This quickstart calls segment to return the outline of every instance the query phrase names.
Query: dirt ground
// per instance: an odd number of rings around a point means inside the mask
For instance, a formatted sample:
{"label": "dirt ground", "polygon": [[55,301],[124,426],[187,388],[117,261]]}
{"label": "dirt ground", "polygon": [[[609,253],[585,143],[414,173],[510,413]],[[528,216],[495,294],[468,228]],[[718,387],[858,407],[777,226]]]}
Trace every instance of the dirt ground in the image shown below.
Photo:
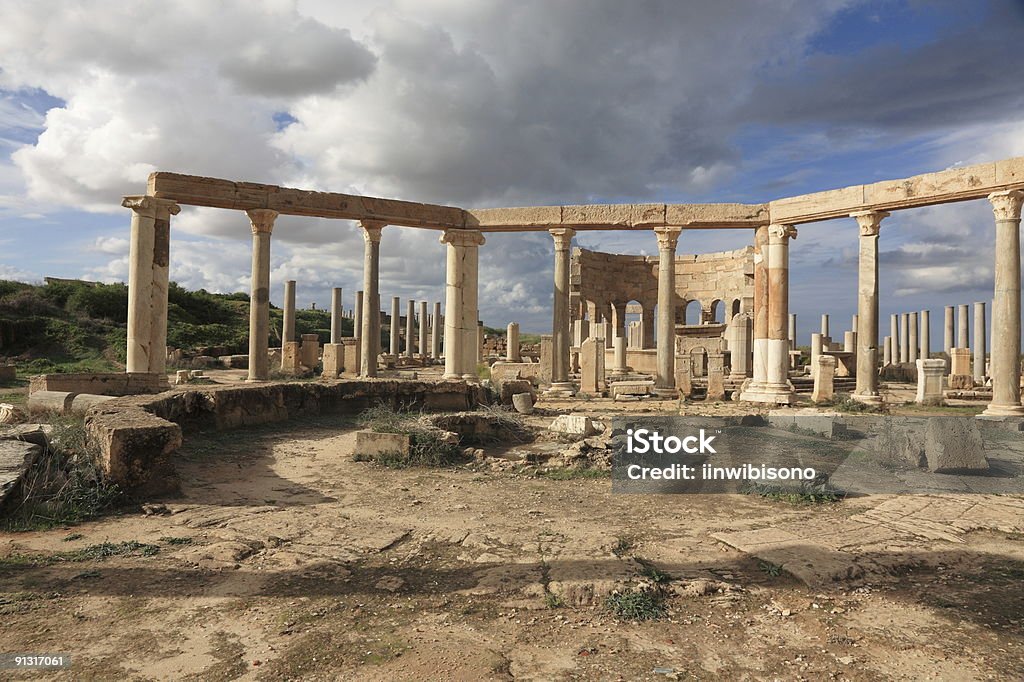
{"label": "dirt ground", "polygon": [[[179,460],[184,496],[72,528],[0,536],[0,652],[67,652],[74,659],[70,671],[19,673],[21,679],[367,680],[434,679],[478,680],[845,679],[1019,679],[1024,670],[1024,500],[992,496],[859,497],[840,502],[803,505],[746,495],[614,495],[607,478],[557,478],[477,464],[448,469],[389,469],[353,460],[353,421],[326,417],[306,422],[189,437]],[[751,536],[785,528],[819,529],[784,549],[816,570],[793,573],[742,548]],[[605,607],[606,594],[641,587],[665,596],[667,612],[657,621],[620,621]],[[126,556],[84,557],[75,552],[98,543],[143,542]]]}

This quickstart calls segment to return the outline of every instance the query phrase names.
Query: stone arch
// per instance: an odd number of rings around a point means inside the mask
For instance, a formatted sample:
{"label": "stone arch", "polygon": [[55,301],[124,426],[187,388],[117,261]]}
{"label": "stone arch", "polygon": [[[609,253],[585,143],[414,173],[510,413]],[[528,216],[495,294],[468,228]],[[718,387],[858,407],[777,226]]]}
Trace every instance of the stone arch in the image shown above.
{"label": "stone arch", "polygon": [[702,307],[700,301],[695,300],[684,300],[676,310],[676,323],[679,324],[691,325],[700,324],[702,312]]}
{"label": "stone arch", "polygon": [[735,298],[731,303],[729,318],[730,320],[735,316],[742,312],[742,300],[739,298]]}

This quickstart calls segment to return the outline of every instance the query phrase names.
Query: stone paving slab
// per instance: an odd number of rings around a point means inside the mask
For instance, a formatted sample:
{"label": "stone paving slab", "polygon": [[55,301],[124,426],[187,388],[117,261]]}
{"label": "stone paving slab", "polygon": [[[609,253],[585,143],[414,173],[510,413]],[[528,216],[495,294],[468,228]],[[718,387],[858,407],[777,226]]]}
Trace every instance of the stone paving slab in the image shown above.
{"label": "stone paving slab", "polygon": [[17,488],[18,482],[35,461],[42,451],[42,447],[36,444],[23,441],[11,440],[0,440],[0,506],[4,503],[13,490]]}

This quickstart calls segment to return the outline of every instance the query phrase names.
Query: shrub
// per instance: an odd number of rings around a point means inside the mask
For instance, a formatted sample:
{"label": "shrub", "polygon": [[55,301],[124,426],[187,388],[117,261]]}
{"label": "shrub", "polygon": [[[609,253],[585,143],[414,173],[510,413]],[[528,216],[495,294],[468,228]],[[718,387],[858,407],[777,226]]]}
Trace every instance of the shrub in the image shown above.
{"label": "shrub", "polygon": [[465,462],[468,458],[464,455],[458,444],[450,442],[445,436],[445,432],[424,422],[417,413],[392,409],[390,406],[380,405],[362,412],[359,419],[362,426],[377,432],[404,434],[410,435],[410,447],[408,455],[397,453],[387,453],[368,457],[357,452],[355,456],[356,461],[371,461],[393,468],[403,468],[411,466],[443,467]]}
{"label": "shrub", "polygon": [[619,619],[639,621],[660,619],[666,615],[666,609],[661,595],[652,591],[627,590],[610,594],[605,601],[605,607]]}

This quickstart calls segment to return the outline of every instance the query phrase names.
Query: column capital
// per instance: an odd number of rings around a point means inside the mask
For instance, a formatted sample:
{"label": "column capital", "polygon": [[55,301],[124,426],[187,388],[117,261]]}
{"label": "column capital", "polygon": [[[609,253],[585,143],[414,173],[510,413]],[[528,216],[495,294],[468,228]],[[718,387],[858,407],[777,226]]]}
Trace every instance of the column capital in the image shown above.
{"label": "column capital", "polygon": [[856,220],[859,227],[859,232],[861,237],[876,236],[879,234],[881,221],[890,215],[890,212],[869,210],[851,213],[850,216]]}
{"label": "column capital", "polygon": [[571,241],[576,232],[575,229],[568,227],[555,227],[548,230],[549,234],[553,237],[555,248],[557,250],[569,250],[571,246]]}
{"label": "column capital", "polygon": [[453,228],[444,230],[439,240],[440,243],[447,244],[458,247],[478,247],[484,245],[486,241],[481,231],[459,228]]}
{"label": "column capital", "polygon": [[363,230],[363,234],[364,240],[368,243],[379,243],[381,239],[381,233],[383,228],[387,226],[387,223],[382,221],[366,220],[359,221],[360,226]]}
{"label": "column capital", "polygon": [[151,217],[155,215],[158,210],[166,211],[170,215],[177,215],[180,211],[180,206],[175,202],[171,200],[159,198],[147,195],[130,195],[123,197],[122,204],[123,207],[132,209],[134,212]]}
{"label": "column capital", "polygon": [[797,230],[793,225],[785,224],[772,224],[768,226],[768,234],[770,242],[776,243],[790,239],[796,239],[797,235]]}
{"label": "column capital", "polygon": [[653,229],[657,239],[659,250],[668,250],[675,251],[682,228],[678,226],[660,226]]}
{"label": "column capital", "polygon": [[1009,190],[990,194],[988,198],[992,206],[996,221],[1015,220],[1021,220],[1022,203],[1024,203],[1024,191],[1018,190]]}
{"label": "column capital", "polygon": [[264,233],[271,234],[278,212],[270,209],[250,209],[245,212],[249,218],[253,235],[254,234]]}

